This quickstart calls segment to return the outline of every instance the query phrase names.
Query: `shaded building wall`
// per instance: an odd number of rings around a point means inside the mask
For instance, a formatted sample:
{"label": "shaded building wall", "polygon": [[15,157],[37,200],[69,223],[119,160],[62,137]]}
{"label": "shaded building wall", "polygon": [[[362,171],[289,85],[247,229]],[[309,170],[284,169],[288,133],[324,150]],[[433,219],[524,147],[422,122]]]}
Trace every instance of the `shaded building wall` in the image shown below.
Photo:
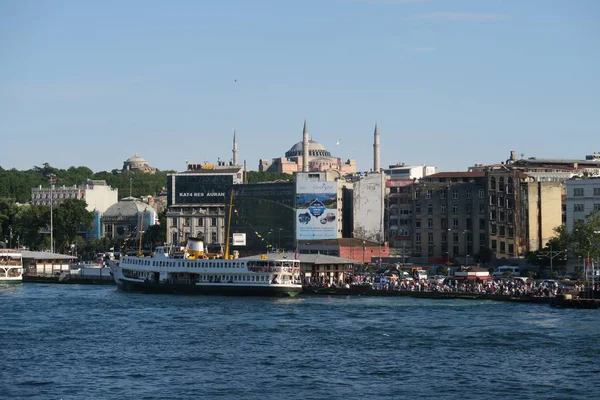
{"label": "shaded building wall", "polygon": [[425,178],[421,181],[412,185],[413,190],[414,240],[414,253],[415,261],[436,264],[441,264],[447,262],[465,264],[472,264],[481,249],[487,247],[487,202],[486,181],[485,177],[467,178],[458,176],[438,179],[434,178]]}
{"label": "shaded building wall", "polygon": [[258,254],[277,249],[293,250],[295,246],[294,237],[294,227],[295,211],[294,207],[295,195],[295,186],[293,182],[279,182],[275,183],[243,184],[234,186],[234,197],[230,232],[230,236],[234,233],[246,233],[246,246],[240,246],[232,247],[232,250],[238,250],[242,256]]}
{"label": "shaded building wall", "polygon": [[488,215],[489,225],[489,247],[497,258],[505,258],[522,257],[527,249],[528,227],[528,193],[527,180],[521,172],[503,167],[503,168],[486,172],[489,203],[489,211]]}
{"label": "shaded building wall", "polygon": [[353,234],[353,226],[354,222],[353,215],[353,195],[354,191],[351,183],[344,183],[341,188],[342,196],[342,210],[341,214],[342,218],[342,238],[351,238]]}
{"label": "shaded building wall", "polygon": [[528,247],[528,251],[535,251],[543,249],[549,240],[556,235],[554,229],[562,224],[562,184],[557,182],[531,182],[527,184],[528,186],[528,203],[529,207],[528,212],[528,232],[529,230]]}
{"label": "shaded building wall", "polygon": [[353,237],[376,242],[384,241],[384,204],[385,188],[384,173],[372,173],[363,177],[354,184],[353,207],[353,216],[354,220],[353,229],[354,234]]}

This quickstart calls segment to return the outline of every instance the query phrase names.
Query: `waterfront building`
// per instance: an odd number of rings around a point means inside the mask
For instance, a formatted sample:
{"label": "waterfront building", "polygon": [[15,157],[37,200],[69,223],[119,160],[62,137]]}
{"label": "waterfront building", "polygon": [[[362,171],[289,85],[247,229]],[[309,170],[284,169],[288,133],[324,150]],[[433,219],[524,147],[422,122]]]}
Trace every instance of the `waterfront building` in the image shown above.
{"label": "waterfront building", "polygon": [[412,179],[410,180],[420,179],[425,177],[436,173],[436,166],[428,166],[424,165],[420,166],[411,166],[404,163],[398,163],[394,165],[390,165],[387,169],[382,170],[389,179]]}
{"label": "waterfront building", "polygon": [[479,253],[481,248],[487,247],[487,211],[486,178],[484,172],[442,172],[426,176],[409,186],[412,192],[412,213],[414,217],[413,252],[412,262],[438,264],[453,262],[467,265],[474,262],[474,256]]}
{"label": "waterfront building", "polygon": [[378,173],[368,173],[361,176],[353,182],[353,233],[352,237],[368,241],[378,242],[382,243],[386,241],[384,220],[385,218],[385,207],[386,177],[384,173],[380,172]]}
{"label": "waterfront building", "polygon": [[55,207],[67,199],[75,199],[84,200],[87,204],[86,209],[94,214],[94,218],[92,224],[92,228],[86,232],[86,239],[96,239],[102,237],[101,219],[104,212],[118,201],[118,189],[110,186],[103,180],[88,180],[83,184],[79,185],[55,187],[53,188],[40,186],[32,189],[32,205],[43,205],[50,206],[50,203]]}
{"label": "waterfront building", "polygon": [[291,174],[295,172],[321,172],[333,170],[338,171],[342,174],[352,173],[356,173],[356,165],[355,161],[349,159],[345,161],[341,158],[333,156],[323,145],[315,141],[310,139],[306,120],[304,124],[302,141],[296,143],[285,153],[284,157],[274,158],[270,161],[260,159],[258,167],[259,172],[274,172]]}
{"label": "waterfront building", "polygon": [[600,178],[594,178],[590,179],[573,179],[566,181],[566,225],[569,232],[572,232],[575,221],[585,221],[586,217],[592,212],[600,209]]}
{"label": "waterfront building", "polygon": [[489,247],[495,254],[497,258],[522,258],[527,251],[535,251],[543,249],[546,245],[548,240],[555,236],[555,228],[562,224],[562,198],[563,186],[560,182],[546,181],[538,181],[519,169],[511,166],[503,165],[488,168],[485,174],[487,181],[489,203]]}
{"label": "waterfront building", "polygon": [[298,249],[298,253],[303,255],[310,254],[315,254],[339,257],[346,260],[351,260],[357,264],[380,263],[391,254],[387,243],[383,243],[365,240],[357,238],[339,238],[337,239],[331,239],[304,241],[299,242]]}
{"label": "waterfront building", "polygon": [[233,249],[238,251],[240,256],[251,255],[274,251],[278,252],[291,251],[295,248],[294,223],[295,217],[295,182],[268,182],[252,184],[242,184],[234,185],[233,215],[231,221],[231,236],[241,239],[232,241]]}
{"label": "waterfront building", "polygon": [[501,163],[488,165],[482,164],[477,164],[469,168],[469,171],[477,171],[481,172],[493,167],[498,168],[504,166],[508,166],[526,173],[538,181],[546,181],[563,182],[575,176],[586,176],[591,177],[596,176],[600,176],[600,153],[595,152],[591,155],[586,155],[584,159],[539,158],[535,157],[524,158],[523,153],[520,158],[517,158],[516,150],[512,150],[508,159]]}
{"label": "waterfront building", "polygon": [[142,157],[136,154],[124,161],[122,171],[134,171],[146,173],[151,173],[151,174],[155,173],[157,169],[148,165],[150,164]]}
{"label": "waterfront building", "polygon": [[140,231],[145,231],[157,222],[157,215],[155,209],[147,203],[139,199],[132,197],[126,197],[110,207],[104,212],[101,218],[102,226],[102,237],[106,237],[111,239],[137,236]]}
{"label": "waterfront building", "polygon": [[406,178],[386,179],[386,189],[387,193],[386,198],[386,235],[392,254],[406,259],[408,257],[412,256],[414,229],[413,213],[412,186],[414,180]]}
{"label": "waterfront building", "polygon": [[38,251],[20,250],[22,255],[24,276],[55,276],[58,274],[67,272],[70,270],[70,266],[77,258],[76,256],[54,253],[43,251]]}
{"label": "waterfront building", "polygon": [[244,167],[231,163],[227,164],[221,160],[215,164],[206,163],[200,164],[188,163],[186,171],[167,175],[167,244],[181,245],[186,243],[188,237],[202,237],[210,251],[219,251],[225,242],[226,212],[226,208],[232,186],[243,183]]}
{"label": "waterfront building", "polygon": [[55,187],[53,188],[40,186],[32,189],[32,206],[45,205],[49,206],[51,202],[56,206],[68,199],[77,199],[84,200],[87,205],[87,210],[92,212],[95,211],[102,213],[112,205],[118,201],[118,189],[112,187],[103,180],[88,180],[83,184],[79,185]]}

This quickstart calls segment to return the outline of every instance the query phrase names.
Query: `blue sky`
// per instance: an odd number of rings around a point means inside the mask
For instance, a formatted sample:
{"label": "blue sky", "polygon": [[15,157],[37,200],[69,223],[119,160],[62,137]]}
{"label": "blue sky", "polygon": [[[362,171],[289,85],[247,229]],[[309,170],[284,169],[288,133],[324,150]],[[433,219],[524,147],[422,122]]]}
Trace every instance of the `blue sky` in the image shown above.
{"label": "blue sky", "polygon": [[247,160],[249,169],[256,170],[259,159],[277,158],[302,138],[303,121],[307,117],[310,134],[338,157],[356,159],[360,171],[372,168],[373,125],[380,124],[382,166],[397,163],[437,165],[439,171],[459,171],[475,163],[495,163],[506,159],[512,149],[525,156],[579,158],[600,150],[599,128],[600,110],[600,2],[594,0],[484,1],[417,0],[189,1],[0,1],[0,167],[24,169],[47,162],[60,168],[83,164],[97,171],[120,168],[125,159],[137,152],[159,169],[184,170],[186,159],[192,162],[231,160],[232,130],[237,129],[240,159]]}

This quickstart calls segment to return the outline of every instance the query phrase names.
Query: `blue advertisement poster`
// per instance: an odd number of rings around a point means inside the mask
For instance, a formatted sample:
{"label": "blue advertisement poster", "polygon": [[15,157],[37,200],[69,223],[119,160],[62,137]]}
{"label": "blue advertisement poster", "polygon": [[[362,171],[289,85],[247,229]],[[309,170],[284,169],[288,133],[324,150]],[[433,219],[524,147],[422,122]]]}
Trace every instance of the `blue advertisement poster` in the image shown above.
{"label": "blue advertisement poster", "polygon": [[327,239],[334,239],[338,237],[337,185],[337,182],[297,182],[296,195],[296,234],[298,240]]}

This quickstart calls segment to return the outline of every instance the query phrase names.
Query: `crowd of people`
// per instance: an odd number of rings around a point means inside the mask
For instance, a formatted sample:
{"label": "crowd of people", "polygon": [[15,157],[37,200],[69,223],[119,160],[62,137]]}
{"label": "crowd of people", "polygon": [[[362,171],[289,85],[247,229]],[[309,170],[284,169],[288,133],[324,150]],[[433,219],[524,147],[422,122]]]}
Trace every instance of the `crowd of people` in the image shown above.
{"label": "crowd of people", "polygon": [[412,279],[400,279],[383,275],[358,275],[347,277],[344,281],[333,282],[323,277],[305,278],[304,285],[309,287],[326,288],[344,288],[349,289],[355,286],[367,286],[372,290],[418,292],[435,292],[458,293],[485,295],[553,297],[560,294],[571,293],[578,293],[586,289],[586,285],[582,282],[571,281],[567,284],[551,280],[539,280],[520,278],[505,278],[497,279],[491,278],[483,280],[460,280],[453,277],[442,278],[438,277],[418,280]]}

